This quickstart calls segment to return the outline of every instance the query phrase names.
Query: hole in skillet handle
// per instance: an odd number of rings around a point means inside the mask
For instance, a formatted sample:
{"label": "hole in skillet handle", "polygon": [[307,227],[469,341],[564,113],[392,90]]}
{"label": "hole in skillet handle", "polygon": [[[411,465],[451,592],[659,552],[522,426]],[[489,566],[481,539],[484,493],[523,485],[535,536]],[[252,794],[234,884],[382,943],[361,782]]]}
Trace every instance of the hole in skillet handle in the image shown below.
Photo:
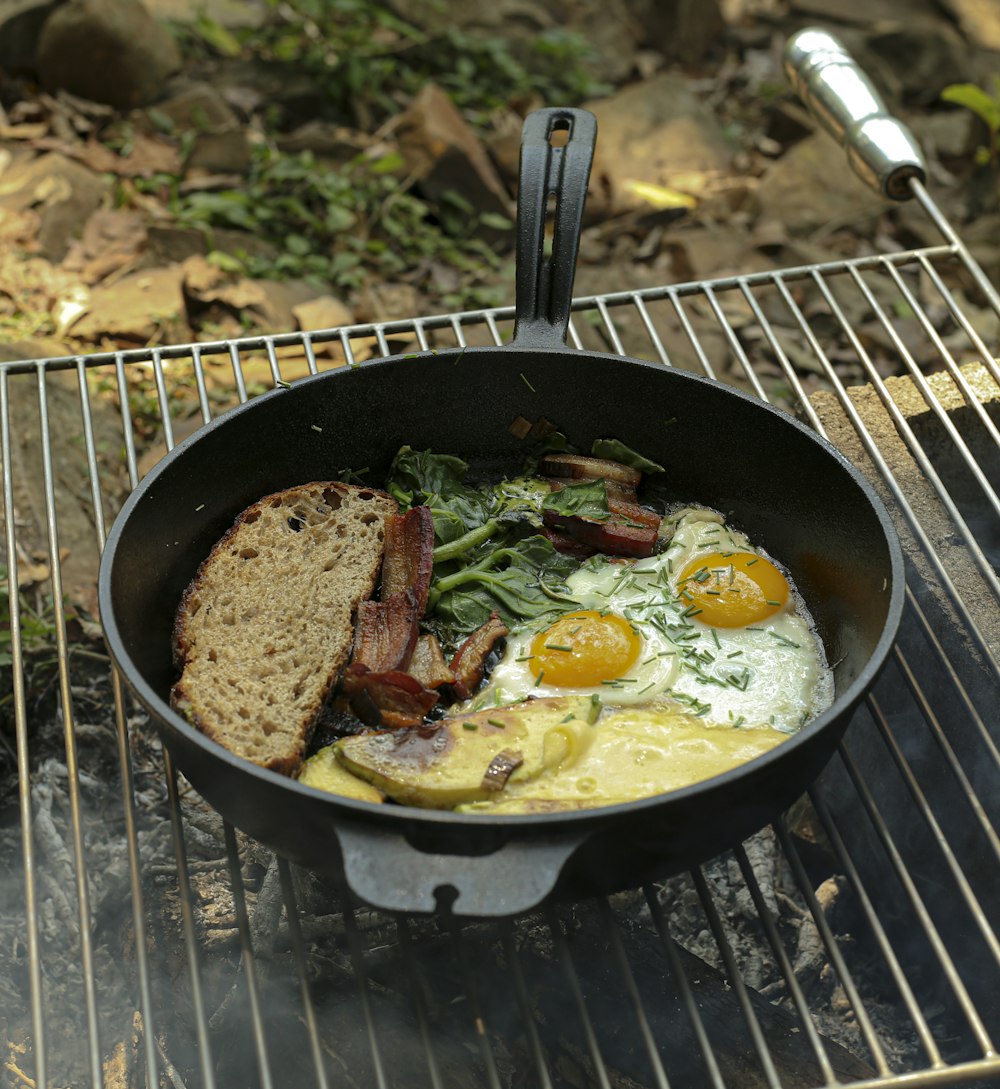
{"label": "hole in skillet handle", "polygon": [[519,348],[564,348],[569,319],[582,221],[597,133],[596,117],[586,110],[557,107],[533,111],[524,121],[521,140],[517,224],[515,345]]}

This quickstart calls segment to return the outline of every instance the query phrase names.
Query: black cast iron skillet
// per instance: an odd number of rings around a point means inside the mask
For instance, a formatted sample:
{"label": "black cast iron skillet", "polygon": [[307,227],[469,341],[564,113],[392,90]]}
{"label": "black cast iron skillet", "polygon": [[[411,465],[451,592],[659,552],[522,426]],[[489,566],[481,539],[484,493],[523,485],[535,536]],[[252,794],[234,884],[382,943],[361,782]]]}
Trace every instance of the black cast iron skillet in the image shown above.
{"label": "black cast iron skillet", "polygon": [[[166,456],[133,492],[111,530],[100,571],[100,613],[112,657],[156,722],[179,767],[203,796],[234,824],[300,864],[342,872],[356,895],[377,906],[411,912],[449,908],[466,915],[501,915],[527,910],[549,897],[609,892],[704,860],[763,826],[796,798],[829,759],[855,706],[885,660],[898,624],[903,596],[901,553],[884,509],[868,485],[835,449],[785,414],[718,383],[649,362],[567,349],[564,344],[585,194],[596,135],[595,118],[582,110],[550,109],[531,114],[524,125],[519,202],[516,336],[510,346],[425,353],[331,371],[261,396],[213,421]],[[368,480],[380,481],[401,444],[461,455],[486,474],[519,473],[526,451],[508,427],[518,417],[551,419],[585,452],[598,437],[617,437],[667,467],[668,489],[675,498],[714,507],[789,568],[816,619],[837,679],[834,706],[773,751],[724,775],[666,795],[590,811],[495,818],[358,802],[325,794],[234,757],[195,730],[170,708],[172,620],[183,590],[208,552],[241,510],[265,494],[311,480],[337,478],[346,467],[369,467]],[[544,257],[543,237],[549,194],[556,194],[553,256]]]}

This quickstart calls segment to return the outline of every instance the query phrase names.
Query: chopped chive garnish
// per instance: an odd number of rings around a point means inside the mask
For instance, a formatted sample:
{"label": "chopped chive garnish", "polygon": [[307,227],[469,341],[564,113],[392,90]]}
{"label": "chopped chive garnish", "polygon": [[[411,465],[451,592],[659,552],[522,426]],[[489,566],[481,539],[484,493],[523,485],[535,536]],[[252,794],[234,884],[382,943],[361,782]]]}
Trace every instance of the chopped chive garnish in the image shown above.
{"label": "chopped chive garnish", "polygon": [[507,725],[502,721],[497,719],[487,718],[487,723],[493,726],[498,728],[505,729]]}
{"label": "chopped chive garnish", "polygon": [[517,662],[521,662],[533,660],[534,655],[526,655],[524,656],[518,657],[514,660]]}
{"label": "chopped chive garnish", "polygon": [[777,601],[771,600],[766,600],[766,605],[773,607],[780,607],[781,603]]}
{"label": "chopped chive garnish", "polygon": [[202,510],[205,508],[205,504],[203,503],[199,505],[195,508],[196,513],[197,512]]}
{"label": "chopped chive garnish", "polygon": [[281,388],[290,389],[292,385],[287,381],[280,379],[276,381],[276,385]]}
{"label": "chopped chive garnish", "polygon": [[536,687],[540,685],[543,679],[544,675],[544,670],[539,672],[539,673],[534,686]]}
{"label": "chopped chive garnish", "polygon": [[463,728],[467,730],[474,731],[478,729],[477,723],[473,722],[465,721],[463,724]]}
{"label": "chopped chive garnish", "polygon": [[569,633],[570,635],[574,635],[578,633],[581,629],[582,625],[578,625],[572,629]]}
{"label": "chopped chive garnish", "polygon": [[745,566],[748,567],[753,565],[758,561],[759,557],[755,557],[755,558],[746,562]]}
{"label": "chopped chive garnish", "polygon": [[315,424],[311,424],[311,429],[317,432],[322,432],[322,429],[323,430],[321,426]]}
{"label": "chopped chive garnish", "polygon": [[524,374],[522,371],[519,375],[527,387],[534,393],[536,390]]}
{"label": "chopped chive garnish", "polygon": [[545,644],[545,649],[566,652],[573,652],[573,647],[568,645],[552,644]]}
{"label": "chopped chive garnish", "polygon": [[769,630],[764,628],[758,627],[748,627],[744,630],[748,631],[761,632]]}
{"label": "chopped chive garnish", "polygon": [[651,682],[642,688],[643,689],[638,690],[637,694],[641,694],[655,686],[655,682]]}
{"label": "chopped chive garnish", "polygon": [[739,728],[745,721],[745,717],[741,714],[732,724],[734,728]]}
{"label": "chopped chive garnish", "polygon": [[602,704],[598,693],[592,693],[590,705],[588,711],[587,720],[590,725],[594,724],[599,716]]}
{"label": "chopped chive garnish", "polygon": [[560,724],[564,724],[576,719],[575,713],[570,712],[561,720]]}
{"label": "chopped chive garnish", "polygon": [[735,657],[743,655],[744,651],[742,650],[738,650],[727,655],[727,659],[731,659]]}
{"label": "chopped chive garnish", "polygon": [[796,648],[800,648],[800,644],[772,630],[768,633],[781,645]]}

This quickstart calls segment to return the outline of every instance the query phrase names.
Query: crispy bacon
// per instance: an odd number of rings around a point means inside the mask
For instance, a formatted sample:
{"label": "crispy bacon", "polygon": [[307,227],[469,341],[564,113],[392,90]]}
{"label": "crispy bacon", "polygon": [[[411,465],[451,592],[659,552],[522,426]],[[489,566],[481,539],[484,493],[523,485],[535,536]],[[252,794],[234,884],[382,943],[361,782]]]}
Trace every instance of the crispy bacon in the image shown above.
{"label": "crispy bacon", "polygon": [[359,604],[352,662],[363,666],[376,674],[392,670],[405,670],[409,664],[417,638],[419,616],[412,592],[406,589],[380,601],[366,601]]}
{"label": "crispy bacon", "polygon": [[566,534],[544,526],[541,532],[550,542],[558,552],[579,559],[585,559],[594,554],[595,549],[578,541]]}
{"label": "crispy bacon", "polygon": [[419,506],[399,515],[389,516],[386,523],[381,595],[384,600],[407,589],[412,592],[417,609],[417,617],[422,616],[426,606],[432,573],[434,541],[433,518],[429,507]]}
{"label": "crispy bacon", "polygon": [[543,457],[539,464],[539,472],[544,475],[560,478],[570,478],[580,480],[605,480],[633,490],[637,489],[642,477],[641,471],[613,461],[564,453],[552,453]]}
{"label": "crispy bacon", "polygon": [[[608,510],[614,515],[621,516],[615,520],[636,522],[646,525],[658,527],[662,517],[654,511],[639,504],[634,487],[623,486],[611,481],[605,481]],[[554,491],[560,491],[567,482],[550,477],[545,479]]]}
{"label": "crispy bacon", "polygon": [[609,488],[608,497],[608,507],[614,516],[614,521],[635,523],[652,528],[658,531],[661,520],[661,515],[650,509],[642,506],[637,502],[613,496]]}
{"label": "crispy bacon", "polygon": [[418,637],[408,668],[409,673],[428,689],[436,689],[446,684],[452,684],[456,678],[444,659],[439,640],[432,634],[423,634]]}
{"label": "crispy bacon", "polygon": [[542,515],[546,525],[570,536],[581,543],[607,554],[638,557],[646,557],[653,554],[657,538],[659,518],[656,525],[633,525],[614,516],[604,523],[576,516],[567,516],[552,510],[545,510]]}
{"label": "crispy bacon", "polygon": [[439,698],[437,692],[424,687],[419,681],[408,673],[397,670],[378,672],[368,670],[363,664],[356,662],[349,665],[342,678],[341,687],[343,695],[348,699],[352,710],[367,726],[395,728],[420,725],[429,711],[435,706]]}
{"label": "crispy bacon", "polygon": [[508,634],[508,629],[500,618],[498,613],[494,611],[486,622],[472,633],[458,649],[452,659],[450,667],[455,676],[453,685],[455,693],[462,699],[467,699],[473,694],[483,678],[486,660],[496,642]]}

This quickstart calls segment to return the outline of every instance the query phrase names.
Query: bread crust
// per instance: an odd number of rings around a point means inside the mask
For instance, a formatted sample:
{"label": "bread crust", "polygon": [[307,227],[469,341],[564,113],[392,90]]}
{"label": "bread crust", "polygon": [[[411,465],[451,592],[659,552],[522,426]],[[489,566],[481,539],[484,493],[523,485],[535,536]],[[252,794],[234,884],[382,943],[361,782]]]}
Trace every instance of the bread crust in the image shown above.
{"label": "bread crust", "polygon": [[282,774],[294,775],[303,760],[315,722],[349,657],[356,609],[375,589],[384,552],[385,519],[399,510],[396,501],[378,489],[318,480],[266,496],[243,511],[203,561],[181,598],[173,625],[173,654],[180,675],[171,692],[171,705],[205,735],[237,755]]}

